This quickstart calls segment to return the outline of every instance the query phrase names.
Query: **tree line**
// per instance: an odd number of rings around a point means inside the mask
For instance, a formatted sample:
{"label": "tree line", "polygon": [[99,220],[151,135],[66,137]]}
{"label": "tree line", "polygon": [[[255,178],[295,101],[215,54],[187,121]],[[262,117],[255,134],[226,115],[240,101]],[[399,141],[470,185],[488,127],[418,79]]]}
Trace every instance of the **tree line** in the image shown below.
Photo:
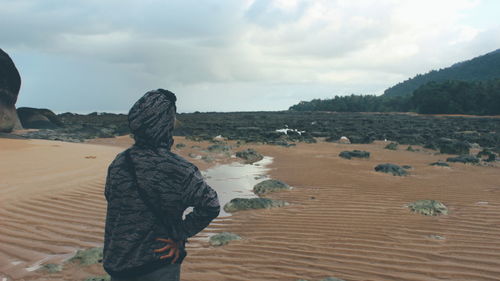
{"label": "tree line", "polygon": [[302,111],[325,111],[348,112],[414,112],[426,114],[461,114],[484,115],[496,115],[500,114],[500,79],[471,82],[461,81],[429,82],[419,87],[409,96],[399,96],[391,97],[385,96],[363,95],[336,96],[331,99],[315,99],[311,101],[303,101],[290,107],[289,110]]}

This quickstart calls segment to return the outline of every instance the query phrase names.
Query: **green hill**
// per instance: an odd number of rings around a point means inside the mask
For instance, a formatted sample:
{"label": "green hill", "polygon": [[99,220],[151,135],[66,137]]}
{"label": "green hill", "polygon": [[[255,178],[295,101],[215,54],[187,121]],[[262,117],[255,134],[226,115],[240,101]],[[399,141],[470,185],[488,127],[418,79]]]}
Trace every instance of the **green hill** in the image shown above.
{"label": "green hill", "polygon": [[406,96],[410,96],[418,88],[426,83],[434,81],[439,82],[451,80],[468,81],[482,81],[500,78],[500,49],[497,50],[467,61],[457,63],[447,68],[437,70],[433,70],[425,74],[420,74],[403,82],[401,82],[385,90],[383,96],[387,97]]}

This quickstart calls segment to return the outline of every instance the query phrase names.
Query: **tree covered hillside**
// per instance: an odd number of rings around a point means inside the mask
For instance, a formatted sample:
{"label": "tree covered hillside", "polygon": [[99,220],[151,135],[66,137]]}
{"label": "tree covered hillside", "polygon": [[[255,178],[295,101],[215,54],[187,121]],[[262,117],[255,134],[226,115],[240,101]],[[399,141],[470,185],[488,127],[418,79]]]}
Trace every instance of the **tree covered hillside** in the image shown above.
{"label": "tree covered hillside", "polygon": [[454,64],[450,67],[438,70],[434,70],[422,75],[420,74],[403,82],[399,83],[392,87],[386,89],[383,96],[387,97],[408,96],[412,94],[416,89],[425,84],[433,81],[438,82],[451,80],[466,81],[482,81],[500,78],[500,49],[497,50],[470,60]]}

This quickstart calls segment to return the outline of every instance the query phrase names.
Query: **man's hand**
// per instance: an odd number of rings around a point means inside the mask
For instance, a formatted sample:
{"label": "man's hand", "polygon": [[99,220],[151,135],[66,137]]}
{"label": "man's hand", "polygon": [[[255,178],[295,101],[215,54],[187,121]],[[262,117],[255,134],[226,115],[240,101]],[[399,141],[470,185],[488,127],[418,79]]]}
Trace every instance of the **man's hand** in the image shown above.
{"label": "man's hand", "polygon": [[170,250],[168,254],[160,256],[160,259],[172,258],[173,256],[172,264],[176,262],[178,259],[180,254],[179,247],[179,243],[171,239],[166,239],[158,238],[155,240],[167,243],[168,244],[164,247],[159,249],[155,249],[154,252],[156,253],[160,253],[165,252],[168,250]]}

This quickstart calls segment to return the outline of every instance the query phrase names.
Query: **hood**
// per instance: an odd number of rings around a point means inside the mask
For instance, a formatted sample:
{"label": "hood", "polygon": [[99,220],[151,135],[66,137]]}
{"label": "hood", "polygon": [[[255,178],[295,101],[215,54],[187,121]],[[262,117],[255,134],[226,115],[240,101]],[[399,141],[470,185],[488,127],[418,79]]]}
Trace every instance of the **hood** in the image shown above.
{"label": "hood", "polygon": [[135,140],[135,145],[142,147],[156,148],[160,147],[170,149],[173,143],[173,131],[175,122],[176,106],[176,96],[171,92],[163,89],[159,89],[148,92],[135,103],[130,110],[128,116],[129,126]]}

